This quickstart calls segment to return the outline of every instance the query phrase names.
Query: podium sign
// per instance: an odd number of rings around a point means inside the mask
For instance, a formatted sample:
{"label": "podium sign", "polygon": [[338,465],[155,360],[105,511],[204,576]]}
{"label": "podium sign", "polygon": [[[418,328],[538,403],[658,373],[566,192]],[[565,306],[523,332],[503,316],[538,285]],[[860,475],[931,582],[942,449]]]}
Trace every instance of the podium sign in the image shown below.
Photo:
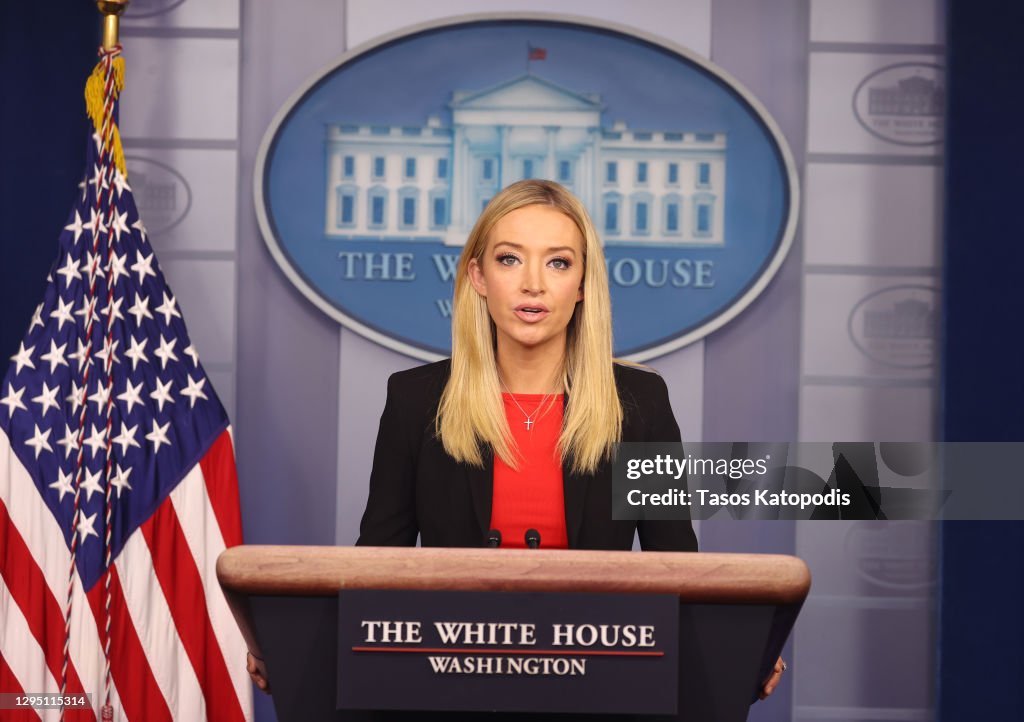
{"label": "podium sign", "polygon": [[679,599],[676,595],[508,592],[343,590],[338,593],[339,626],[337,709],[674,714],[678,711]]}

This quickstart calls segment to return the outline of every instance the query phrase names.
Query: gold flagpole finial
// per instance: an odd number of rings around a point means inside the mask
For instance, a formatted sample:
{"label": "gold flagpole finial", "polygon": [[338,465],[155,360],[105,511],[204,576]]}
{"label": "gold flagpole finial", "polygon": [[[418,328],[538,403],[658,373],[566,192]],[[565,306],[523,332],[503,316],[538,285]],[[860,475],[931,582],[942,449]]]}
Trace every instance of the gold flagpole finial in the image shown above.
{"label": "gold flagpole finial", "polygon": [[97,5],[98,9],[104,16],[103,49],[108,50],[112,49],[119,43],[119,16],[123,13],[130,1],[131,0],[98,0]]}

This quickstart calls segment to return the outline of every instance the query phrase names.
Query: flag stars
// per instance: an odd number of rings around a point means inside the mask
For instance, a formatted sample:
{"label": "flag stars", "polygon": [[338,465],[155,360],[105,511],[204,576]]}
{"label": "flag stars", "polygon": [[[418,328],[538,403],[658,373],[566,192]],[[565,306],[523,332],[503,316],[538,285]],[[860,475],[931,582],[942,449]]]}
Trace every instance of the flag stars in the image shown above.
{"label": "flag stars", "polygon": [[74,216],[74,221],[70,224],[64,227],[64,230],[72,231],[74,234],[74,242],[77,243],[82,233],[84,228],[81,217],[77,209],[76,208]]}
{"label": "flag stars", "polygon": [[96,390],[88,399],[96,404],[97,408],[97,413],[102,413],[109,399],[110,393],[110,388],[101,383],[99,383]]}
{"label": "flag stars", "polygon": [[110,478],[110,485],[117,490],[117,496],[120,500],[122,491],[126,490],[131,492],[132,488],[129,482],[129,477],[131,472],[131,468],[124,469],[120,465],[116,465],[116,471]]}
{"label": "flag stars", "polygon": [[150,397],[156,401],[161,412],[163,411],[164,403],[175,403],[171,395],[170,390],[172,385],[172,381],[168,380],[165,385],[160,379],[155,379],[156,389],[150,393]]}
{"label": "flag stars", "polygon": [[65,280],[65,288],[69,288],[73,279],[80,280],[82,277],[77,264],[72,258],[70,254],[66,258],[65,265],[57,270],[58,275],[64,276]]}
{"label": "flag stars", "polygon": [[74,491],[72,485],[72,474],[66,474],[62,469],[58,468],[58,479],[47,486],[48,488],[55,489],[59,494],[58,502],[62,502],[66,494],[71,494],[73,497]]}
{"label": "flag stars", "polygon": [[153,253],[145,256],[139,251],[136,251],[136,262],[129,268],[134,272],[138,274],[139,278],[139,285],[141,286],[146,276],[150,276],[157,277],[151,266],[154,258]]}
{"label": "flag stars", "polygon": [[94,527],[97,513],[89,515],[82,514],[79,520],[77,528],[80,543],[84,543],[89,536],[95,536],[100,538]]}
{"label": "flag stars", "polygon": [[0,404],[8,406],[8,415],[12,416],[17,409],[26,410],[28,409],[22,401],[22,396],[25,390],[24,388],[15,390],[12,384],[8,383],[7,395],[0,399]]}
{"label": "flag stars", "polygon": [[187,387],[180,391],[181,395],[189,398],[190,402],[190,409],[194,408],[196,401],[200,398],[208,401],[208,397],[202,390],[206,383],[207,379],[202,376],[197,382],[189,374]]}
{"label": "flag stars", "polygon": [[50,317],[57,319],[58,325],[58,331],[62,330],[64,323],[69,322],[74,323],[72,312],[73,308],[73,300],[69,300],[66,304],[62,298],[57,297],[57,307],[50,313]]}
{"label": "flag stars", "polygon": [[107,184],[103,176],[102,170],[99,164],[94,164],[94,169],[92,178],[89,180],[89,184],[94,186],[97,197],[100,192],[101,188],[106,188]]}
{"label": "flag stars", "polygon": [[41,317],[44,303],[40,303],[36,308],[31,320],[29,330],[28,328],[28,333],[32,332],[33,328],[37,325],[44,328],[44,324]]}
{"label": "flag stars", "polygon": [[145,349],[149,339],[144,336],[140,343],[135,337],[130,337],[130,346],[124,353],[126,358],[132,360],[132,370],[135,371],[139,362],[149,363],[149,360],[145,353]]}
{"label": "flag stars", "polygon": [[137,385],[133,385],[130,381],[126,379],[124,392],[115,398],[122,401],[127,405],[127,413],[130,414],[135,404],[144,405],[144,402],[140,399],[140,394],[143,384],[141,380]]}
{"label": "flag stars", "polygon": [[96,298],[94,297],[87,303],[84,297],[82,300],[82,305],[80,309],[74,312],[74,315],[81,316],[83,320],[83,324],[87,326],[91,322],[99,323],[99,318],[96,312]]}
{"label": "flag stars", "polygon": [[95,208],[90,208],[90,219],[87,225],[87,228],[95,239],[97,235],[105,233],[107,229],[102,220],[102,216],[96,213]]}
{"label": "flag stars", "polygon": [[147,242],[148,238],[147,234],[147,230],[141,218],[139,218],[132,224],[132,228],[137,230],[139,233],[143,242]]}
{"label": "flag stars", "polygon": [[100,482],[102,471],[92,472],[86,468],[84,471],[84,478],[81,483],[80,489],[86,492],[86,502],[91,501],[92,494],[97,493],[103,494],[103,489]]}
{"label": "flag stars", "polygon": [[59,446],[65,447],[65,458],[70,457],[71,453],[79,448],[79,445],[76,437],[69,426],[65,422],[65,434],[63,438],[57,442]]}
{"label": "flag stars", "polygon": [[58,347],[52,338],[50,341],[50,350],[46,353],[41,355],[40,359],[50,364],[50,374],[53,374],[58,366],[62,365],[67,366],[68,364],[65,358],[65,350],[67,346],[67,342]]}
{"label": "flag stars", "polygon": [[26,349],[23,342],[20,342],[18,352],[10,358],[15,362],[16,369],[15,376],[19,374],[22,369],[26,366],[32,369],[36,369],[31,357],[36,346],[32,346]]}
{"label": "flag stars", "polygon": [[138,428],[138,424],[128,428],[124,422],[121,422],[121,429],[120,434],[112,439],[112,444],[117,444],[121,446],[121,456],[127,455],[128,446],[140,448],[140,444],[134,439]]}
{"label": "flag stars", "polygon": [[171,316],[181,318],[181,315],[176,308],[176,301],[173,296],[169,296],[165,290],[163,293],[163,303],[155,309],[155,311],[164,315],[164,323],[169,326],[171,321]]}
{"label": "flag stars", "polygon": [[161,368],[166,370],[167,361],[178,361],[179,359],[174,353],[173,349],[178,340],[176,337],[169,341],[161,334],[159,348],[153,351],[154,355],[161,359]]}
{"label": "flag stars", "polygon": [[130,231],[126,221],[128,214],[127,212],[119,213],[114,209],[112,221],[110,227],[115,236],[115,242],[120,242],[121,237],[121,233],[130,234]]}
{"label": "flag stars", "polygon": [[81,271],[88,274],[90,284],[94,283],[96,277],[105,277],[105,273],[100,263],[100,254],[87,251],[86,258],[82,260]]}
{"label": "flag stars", "polygon": [[35,457],[37,460],[40,454],[43,450],[54,452],[48,440],[52,430],[48,428],[45,432],[40,430],[39,425],[34,425],[34,433],[32,438],[25,441],[26,445],[34,449],[35,453]]}
{"label": "flag stars", "polygon": [[119,169],[115,171],[114,181],[114,185],[120,198],[124,191],[131,191],[131,189],[124,174]]}
{"label": "flag stars", "polygon": [[130,274],[126,269],[127,254],[118,254],[115,252],[111,254],[110,263],[111,284],[115,287],[121,276],[130,276]]}
{"label": "flag stars", "polygon": [[190,344],[187,348],[184,349],[183,353],[191,358],[194,366],[198,367],[199,363],[198,354],[195,348],[194,344]]}
{"label": "flag stars", "polygon": [[91,363],[91,359],[88,358],[89,346],[86,345],[80,337],[78,340],[78,347],[75,353],[69,354],[68,358],[78,361],[78,370],[81,371],[87,360]]}
{"label": "flag stars", "polygon": [[41,406],[40,417],[44,417],[50,408],[59,409],[60,405],[56,399],[57,394],[61,388],[57,385],[51,389],[44,380],[41,392],[38,396],[32,398],[33,401]]}
{"label": "flag stars", "polygon": [[106,364],[109,369],[114,364],[119,363],[119,359],[116,353],[117,347],[121,341],[109,337],[105,338],[103,348],[95,355]]}
{"label": "flag stars", "polygon": [[137,293],[134,305],[127,311],[136,317],[136,325],[141,325],[144,318],[154,319],[149,307],[149,299]]}
{"label": "flag stars", "polygon": [[109,302],[107,307],[101,312],[108,320],[108,329],[112,326],[114,321],[119,320],[124,320],[124,316],[121,310],[121,306],[123,302],[123,297],[117,297]]}
{"label": "flag stars", "polygon": [[160,426],[155,419],[152,422],[152,431],[144,437],[153,444],[154,450],[154,455],[158,452],[161,445],[166,445],[170,446],[171,444],[167,436],[167,431],[170,425],[169,421]]}
{"label": "flag stars", "polygon": [[92,433],[84,440],[84,444],[90,447],[91,456],[94,458],[99,450],[105,448],[106,442],[106,429],[100,429],[94,423],[92,426]]}
{"label": "flag stars", "polygon": [[66,402],[72,406],[72,413],[77,413],[79,408],[85,404],[85,395],[87,390],[85,386],[79,387],[74,379],[71,382],[71,391],[66,398]]}

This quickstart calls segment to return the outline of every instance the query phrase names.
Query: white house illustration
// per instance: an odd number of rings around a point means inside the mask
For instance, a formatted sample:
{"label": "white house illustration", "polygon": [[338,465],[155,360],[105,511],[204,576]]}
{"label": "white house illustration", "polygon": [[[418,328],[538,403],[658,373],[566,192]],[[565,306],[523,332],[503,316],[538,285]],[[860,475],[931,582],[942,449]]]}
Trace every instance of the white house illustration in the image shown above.
{"label": "white house illustration", "polygon": [[603,108],[599,95],[574,92],[530,73],[480,91],[455,91],[450,101],[451,128],[432,115],[424,126],[335,124],[327,128],[327,185],[325,233],[331,238],[361,240],[441,240],[454,245],[462,245],[481,210],[499,189],[519,179],[534,177],[554,180],[568,187],[586,204],[605,243],[688,244],[723,245],[726,134],[664,130],[631,130],[620,122],[607,129],[600,124]]}

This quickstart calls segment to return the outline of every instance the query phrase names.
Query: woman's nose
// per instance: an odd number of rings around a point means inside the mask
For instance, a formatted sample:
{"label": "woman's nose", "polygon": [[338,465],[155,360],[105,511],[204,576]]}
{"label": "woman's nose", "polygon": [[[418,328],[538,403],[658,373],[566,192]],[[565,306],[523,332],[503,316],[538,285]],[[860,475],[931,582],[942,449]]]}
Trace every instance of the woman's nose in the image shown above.
{"label": "woman's nose", "polygon": [[532,294],[538,294],[543,292],[543,284],[542,267],[537,264],[527,263],[524,269],[523,282],[523,291]]}

